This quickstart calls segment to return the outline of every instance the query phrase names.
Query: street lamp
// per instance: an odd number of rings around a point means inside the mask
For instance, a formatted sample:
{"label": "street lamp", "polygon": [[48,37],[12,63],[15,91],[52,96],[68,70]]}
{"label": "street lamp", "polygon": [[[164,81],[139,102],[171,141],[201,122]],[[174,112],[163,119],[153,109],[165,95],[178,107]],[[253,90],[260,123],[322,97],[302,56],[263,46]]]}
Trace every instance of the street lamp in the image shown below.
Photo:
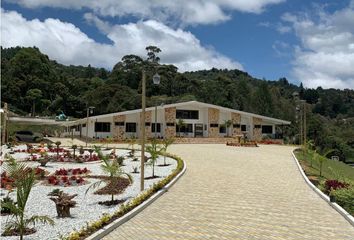
{"label": "street lamp", "polygon": [[[155,105],[155,126],[154,137],[157,138],[157,102]],[[153,82],[155,85],[159,85],[160,83],[160,76],[157,72],[153,77]]]}
{"label": "street lamp", "polygon": [[[140,190],[143,191],[144,189],[144,173],[145,153],[145,118],[146,98],[146,74],[144,68],[142,71],[142,112],[140,121],[141,129],[141,159],[140,164],[141,162],[140,181]],[[160,75],[156,73],[153,77],[153,83],[157,85],[160,83]],[[155,115],[156,117],[156,113],[155,111]],[[156,126],[155,124],[155,128],[156,130]]]}
{"label": "street lamp", "polygon": [[86,140],[85,138],[86,145],[85,145],[87,148],[88,136],[89,118],[89,114],[92,114],[93,113],[93,109],[96,107],[91,106],[87,108],[87,112],[86,123]]}

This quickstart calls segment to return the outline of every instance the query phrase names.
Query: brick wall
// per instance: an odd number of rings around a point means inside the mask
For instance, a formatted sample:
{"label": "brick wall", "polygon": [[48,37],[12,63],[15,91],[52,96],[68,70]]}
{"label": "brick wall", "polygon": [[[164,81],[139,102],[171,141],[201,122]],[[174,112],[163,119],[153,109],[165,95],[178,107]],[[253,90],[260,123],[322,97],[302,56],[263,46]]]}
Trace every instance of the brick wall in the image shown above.
{"label": "brick wall", "polygon": [[[175,125],[176,123],[176,108],[174,107],[170,107],[172,108],[165,108],[165,130],[165,134],[164,134],[166,138],[171,138],[176,136],[176,129]],[[167,123],[174,123],[174,126],[167,126]]]}
{"label": "brick wall", "polygon": [[126,116],[124,115],[118,115],[113,117],[113,138],[114,138],[118,140],[123,140],[125,137],[125,125],[121,126],[117,126],[116,127],[115,122],[125,122]]}
{"label": "brick wall", "polygon": [[[151,130],[152,113],[151,111],[146,111],[145,114],[145,120],[143,125],[145,128],[145,136],[146,138],[150,138],[152,137]],[[145,126],[145,123],[150,123],[150,126]],[[141,131],[142,133],[141,128],[143,126],[140,126],[140,127],[140,138],[141,136]],[[141,119],[142,115],[142,113],[140,113],[140,115],[139,120]],[[141,121],[139,121],[139,124],[140,125],[141,125]]]}
{"label": "brick wall", "polygon": [[208,124],[209,122],[208,131],[208,137],[219,137],[219,128],[217,127],[210,128],[210,124],[219,124],[219,110],[214,108],[208,108]]}
{"label": "brick wall", "polygon": [[240,125],[240,127],[236,128],[235,129],[232,125],[232,136],[234,137],[238,135],[242,135],[241,129],[241,115],[238,113],[236,113],[232,112],[231,114],[231,118],[233,125],[237,125],[236,124]]}

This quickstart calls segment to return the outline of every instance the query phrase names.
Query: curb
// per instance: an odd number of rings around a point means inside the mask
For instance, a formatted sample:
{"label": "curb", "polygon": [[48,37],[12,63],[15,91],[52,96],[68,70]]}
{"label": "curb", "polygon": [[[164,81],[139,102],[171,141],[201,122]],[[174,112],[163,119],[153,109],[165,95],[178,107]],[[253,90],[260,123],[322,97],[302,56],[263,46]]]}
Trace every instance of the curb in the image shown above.
{"label": "curb", "polygon": [[167,192],[169,188],[174,185],[181,176],[185,173],[186,169],[186,164],[184,160],[182,160],[184,165],[184,166],[181,172],[164,187],[158,191],[145,201],[137,207],[123,216],[117,219],[111,223],[99,230],[85,239],[90,240],[100,240],[118,227],[126,222],[135,216],[147,207],[162,195],[166,192]]}
{"label": "curb", "polygon": [[334,209],[340,214],[354,227],[354,217],[349,214],[349,213],[336,203],[334,202],[330,202],[329,196],[328,196],[325,194],[319,189],[308,179],[301,166],[299,163],[299,162],[294,153],[293,151],[292,154],[292,155],[295,162],[302,176],[309,187],[315,192],[325,201]]}

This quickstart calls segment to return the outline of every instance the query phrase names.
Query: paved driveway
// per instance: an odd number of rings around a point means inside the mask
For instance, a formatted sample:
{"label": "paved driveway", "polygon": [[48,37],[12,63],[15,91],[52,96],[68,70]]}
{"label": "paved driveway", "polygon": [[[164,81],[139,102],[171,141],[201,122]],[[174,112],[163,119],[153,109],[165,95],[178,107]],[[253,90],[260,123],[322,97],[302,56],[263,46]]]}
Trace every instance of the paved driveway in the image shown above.
{"label": "paved driveway", "polygon": [[173,145],[170,150],[184,159],[187,164],[187,172],[168,192],[135,217],[121,226],[104,238],[105,240],[122,239],[237,239],[253,240],[276,239],[319,240],[354,239],[354,228],[341,216],[308,187],[299,172],[291,156],[292,147],[280,146],[262,146],[258,148],[240,148],[214,144],[204,145]]}

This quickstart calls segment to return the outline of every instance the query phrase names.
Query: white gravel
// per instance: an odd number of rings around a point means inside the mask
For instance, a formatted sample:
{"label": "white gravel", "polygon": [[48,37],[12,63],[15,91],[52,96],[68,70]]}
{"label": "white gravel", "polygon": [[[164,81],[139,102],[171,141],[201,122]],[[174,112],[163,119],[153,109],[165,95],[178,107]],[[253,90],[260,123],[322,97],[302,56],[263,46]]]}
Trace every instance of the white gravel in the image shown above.
{"label": "white gravel", "polygon": [[[28,216],[33,215],[46,215],[50,217],[55,221],[55,225],[53,226],[39,224],[35,226],[37,232],[31,235],[25,236],[25,240],[31,240],[57,239],[62,235],[66,235],[74,230],[78,230],[83,227],[89,222],[99,219],[104,213],[113,213],[118,209],[119,205],[110,207],[99,205],[98,202],[101,201],[110,200],[110,195],[96,195],[92,193],[96,190],[90,190],[86,196],[85,193],[89,185],[98,180],[90,178],[86,178],[91,182],[85,185],[68,187],[52,186],[48,186],[44,185],[40,182],[35,185],[32,190],[29,199],[26,210]],[[46,194],[57,188],[58,188],[69,194],[79,194],[74,199],[77,203],[76,207],[71,209],[72,218],[57,218],[55,205]],[[125,166],[121,167],[133,177],[133,183],[121,194],[114,197],[118,199],[128,200],[133,198],[139,194],[140,184],[140,173],[136,174],[131,173],[134,166],[140,167],[140,161],[131,161],[131,158],[127,158],[124,162]],[[83,163],[55,163],[49,162],[45,168],[48,172],[53,173],[58,169],[63,168],[87,168],[91,171],[90,175],[102,175],[102,171],[100,167],[100,163],[95,162]],[[161,177],[145,181],[145,189],[150,187],[155,183],[167,176],[177,167],[177,163],[174,159],[167,158],[167,162],[172,165],[165,167],[155,166],[155,175]],[[10,216],[1,216],[1,232],[3,232],[7,220]],[[22,159],[29,156],[25,153],[17,153],[12,155],[17,159]],[[152,167],[145,165],[145,176],[151,176],[152,172]],[[116,150],[117,155],[127,155],[128,150]],[[1,237],[1,239],[7,239],[11,240],[18,239],[18,237]],[[35,162],[28,162],[28,166],[40,166]],[[159,157],[157,164],[163,164],[163,157]],[[7,190],[2,190],[2,198],[7,195]],[[10,194],[14,200],[16,195],[16,191]],[[111,151],[103,151],[104,155]],[[137,157],[141,152],[136,152]],[[3,149],[6,153],[9,149]],[[17,148],[23,148],[23,145]]]}

